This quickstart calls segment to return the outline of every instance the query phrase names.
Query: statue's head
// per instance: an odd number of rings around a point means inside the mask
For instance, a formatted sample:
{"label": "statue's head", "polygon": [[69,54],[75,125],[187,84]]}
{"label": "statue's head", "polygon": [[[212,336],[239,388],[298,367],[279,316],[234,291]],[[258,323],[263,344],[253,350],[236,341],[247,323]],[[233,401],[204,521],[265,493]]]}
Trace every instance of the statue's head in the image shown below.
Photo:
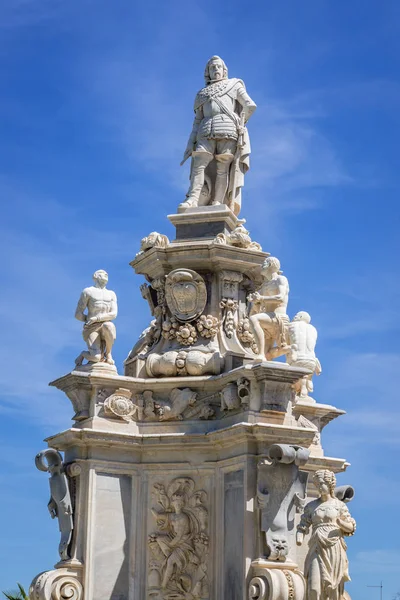
{"label": "statue's head", "polygon": [[226,65],[224,61],[220,57],[215,55],[210,58],[206,65],[204,75],[206,85],[208,85],[212,82],[219,81],[228,77],[228,70]]}
{"label": "statue's head", "polygon": [[293,317],[293,321],[303,321],[307,323],[308,325],[311,321],[311,316],[305,311],[300,311]]}
{"label": "statue's head", "polygon": [[336,486],[336,479],[335,475],[332,471],[324,469],[326,470],[317,470],[313,476],[313,480],[314,484],[321,495],[328,494],[333,498]]}
{"label": "statue's head", "polygon": [[280,262],[278,258],[270,256],[270,257],[266,258],[263,264],[262,268],[262,272],[271,274],[274,273],[279,273],[280,269]]}
{"label": "statue's head", "polygon": [[97,270],[93,275],[93,279],[95,283],[98,287],[104,288],[106,285],[108,281],[108,275],[106,271],[104,270]]}
{"label": "statue's head", "polygon": [[177,513],[181,512],[181,511],[185,504],[185,496],[184,492],[178,490],[172,495],[171,500],[171,504]]}

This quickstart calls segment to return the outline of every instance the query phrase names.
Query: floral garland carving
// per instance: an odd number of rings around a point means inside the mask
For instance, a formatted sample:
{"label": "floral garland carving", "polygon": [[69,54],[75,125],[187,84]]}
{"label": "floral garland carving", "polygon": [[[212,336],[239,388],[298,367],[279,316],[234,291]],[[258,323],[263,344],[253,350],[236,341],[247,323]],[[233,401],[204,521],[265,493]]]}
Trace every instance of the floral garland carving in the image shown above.
{"label": "floral garland carving", "polygon": [[182,345],[187,346],[194,344],[197,340],[197,334],[196,330],[194,326],[188,323],[189,324],[182,325],[177,329],[176,334],[176,338],[178,342]]}
{"label": "floral garland carving", "polygon": [[283,570],[283,572],[287,581],[288,585],[288,600],[295,600],[295,589],[294,585],[293,578],[290,572],[286,570]]}
{"label": "floral garland carving", "polygon": [[228,338],[232,338],[235,328],[234,315],[238,308],[238,302],[230,298],[223,298],[220,303],[220,307],[224,312],[223,321],[223,325],[225,333]]}
{"label": "floral garland carving", "polygon": [[250,322],[249,318],[245,317],[239,321],[237,332],[239,340],[241,341],[243,345],[249,346],[251,350],[255,353],[259,352],[258,351],[257,345],[255,341],[254,335],[250,329]]}
{"label": "floral garland carving", "polygon": [[162,337],[167,340],[171,341],[175,339],[182,345],[187,346],[194,344],[196,342],[199,335],[207,339],[211,339],[218,333],[219,325],[219,319],[211,315],[202,315],[195,322],[180,324],[175,317],[167,317],[163,323],[162,328]]}
{"label": "floral garland carving", "polygon": [[196,324],[197,330],[200,335],[205,338],[213,338],[217,334],[219,326],[219,319],[211,315],[201,315],[199,319],[197,320]]}

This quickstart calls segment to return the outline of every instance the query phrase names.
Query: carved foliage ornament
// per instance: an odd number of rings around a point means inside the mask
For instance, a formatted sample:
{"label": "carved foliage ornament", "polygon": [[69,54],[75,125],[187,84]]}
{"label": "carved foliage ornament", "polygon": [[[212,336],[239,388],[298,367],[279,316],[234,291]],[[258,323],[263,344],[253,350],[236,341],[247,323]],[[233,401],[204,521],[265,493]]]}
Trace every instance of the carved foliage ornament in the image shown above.
{"label": "carved foliage ornament", "polygon": [[202,277],[194,271],[187,269],[177,269],[167,274],[165,286],[165,291],[167,304],[173,316],[180,321],[191,321],[200,315],[204,310],[207,300],[207,292],[205,283]]}
{"label": "carved foliage ornament", "polygon": [[235,328],[235,316],[238,306],[238,302],[230,298],[223,298],[220,303],[220,307],[223,311],[223,318],[222,320],[225,333],[228,338],[232,338]]}
{"label": "carved foliage ornament", "polygon": [[201,315],[199,319],[190,323],[179,324],[179,323],[174,317],[165,319],[162,326],[162,336],[167,340],[171,341],[175,339],[182,345],[187,346],[193,345],[197,340],[198,334],[204,338],[209,339],[214,338],[218,332],[219,326],[219,320],[215,317],[211,315]]}
{"label": "carved foliage ornament", "polygon": [[258,349],[253,332],[251,330],[250,322],[249,318],[245,317],[239,321],[237,329],[237,334],[239,339],[244,347],[247,347],[257,354],[258,353]]}

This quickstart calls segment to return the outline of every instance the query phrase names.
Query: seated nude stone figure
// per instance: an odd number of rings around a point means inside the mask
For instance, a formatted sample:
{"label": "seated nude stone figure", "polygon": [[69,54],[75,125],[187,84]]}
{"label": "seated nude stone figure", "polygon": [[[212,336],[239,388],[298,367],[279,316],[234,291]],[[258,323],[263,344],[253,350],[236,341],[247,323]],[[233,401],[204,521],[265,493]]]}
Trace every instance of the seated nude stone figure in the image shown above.
{"label": "seated nude stone figure", "polygon": [[116,330],[115,325],[111,322],[117,317],[117,301],[116,294],[112,291],[105,288],[108,281],[108,274],[103,270],[98,270],[93,274],[94,285],[84,289],[79,299],[75,314],[75,318],[85,323],[83,329],[83,338],[87,344],[89,350],[81,352],[75,361],[77,366],[82,365],[84,358],[90,363],[105,362],[111,365],[115,365],[111,352],[113,344],[116,338]]}
{"label": "seated nude stone figure", "polygon": [[286,313],[289,293],[289,284],[287,278],[280,274],[280,261],[274,257],[268,257],[264,262],[261,273],[264,280],[259,290],[249,295],[247,299],[251,302],[250,315],[250,321],[259,353],[256,359],[260,361],[267,360],[283,355],[289,350],[286,341],[286,328],[289,318]]}

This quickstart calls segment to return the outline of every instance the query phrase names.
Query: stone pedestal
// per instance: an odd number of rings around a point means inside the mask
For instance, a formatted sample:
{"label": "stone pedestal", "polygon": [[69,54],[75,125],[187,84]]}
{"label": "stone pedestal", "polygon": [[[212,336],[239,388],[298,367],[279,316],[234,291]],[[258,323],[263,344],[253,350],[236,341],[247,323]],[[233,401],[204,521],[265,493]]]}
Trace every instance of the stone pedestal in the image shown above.
{"label": "stone pedestal", "polygon": [[[148,281],[141,289],[154,319],[125,362],[124,376],[99,365],[75,370],[51,383],[66,394],[74,408],[74,426],[46,440],[50,447],[64,453],[64,469],[69,482],[73,512],[73,530],[68,559],[57,564],[55,570],[41,575],[32,583],[31,598],[37,600],[173,600],[304,600],[303,559],[293,541],[292,529],[305,502],[307,474],[322,468],[338,472],[347,468],[344,459],[324,457],[319,433],[324,425],[344,411],[296,397],[294,384],[310,373],[306,369],[279,362],[256,362],[251,331],[245,328],[248,317],[247,295],[259,285],[261,266],[268,254],[247,244],[243,247],[232,234],[241,223],[226,207],[193,210],[169,217],[177,229],[176,241],[146,249],[130,263]],[[271,560],[271,533],[279,530],[284,548],[277,551],[278,560]],[[294,521],[290,526],[275,518],[287,501]],[[277,490],[281,481],[279,469],[287,469],[288,490]],[[275,496],[279,499],[273,516],[265,507]]]}

